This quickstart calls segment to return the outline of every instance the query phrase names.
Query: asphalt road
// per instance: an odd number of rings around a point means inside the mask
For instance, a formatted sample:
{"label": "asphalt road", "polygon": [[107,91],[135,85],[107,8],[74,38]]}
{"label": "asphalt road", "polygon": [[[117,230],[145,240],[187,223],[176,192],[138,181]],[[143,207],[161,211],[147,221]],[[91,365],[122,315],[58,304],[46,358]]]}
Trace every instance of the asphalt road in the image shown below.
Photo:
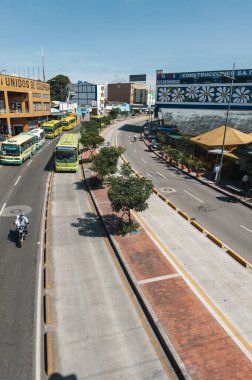
{"label": "asphalt road", "polygon": [[[35,339],[35,320],[37,285],[37,256],[40,240],[41,219],[47,180],[51,165],[53,149],[59,138],[52,140],[47,140],[43,147],[35,153],[33,157],[20,166],[0,166],[0,279],[1,283],[0,304],[0,376],[1,380],[14,379],[34,379]],[[23,210],[30,217],[29,233],[21,248],[16,247],[14,229],[13,223],[18,210]]]}
{"label": "asphalt road", "polygon": [[252,263],[252,252],[251,248],[252,238],[252,210],[241,204],[232,202],[232,199],[206,186],[175,169],[158,158],[154,153],[149,151],[143,141],[138,140],[134,142],[134,134],[139,135],[144,130],[139,126],[126,126],[120,128],[117,139],[118,145],[122,146],[127,150],[124,154],[125,158],[130,162],[137,172],[151,180],[156,188],[173,203],[191,217],[195,219],[209,231],[218,237],[228,246]]}

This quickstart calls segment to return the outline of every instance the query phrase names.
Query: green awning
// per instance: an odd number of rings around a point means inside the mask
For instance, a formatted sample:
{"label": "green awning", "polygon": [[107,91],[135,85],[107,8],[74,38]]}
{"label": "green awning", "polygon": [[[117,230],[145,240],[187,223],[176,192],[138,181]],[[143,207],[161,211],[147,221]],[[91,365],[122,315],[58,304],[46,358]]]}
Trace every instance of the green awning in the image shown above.
{"label": "green awning", "polygon": [[247,156],[251,156],[252,158],[252,149],[249,149],[245,147],[240,147],[236,148],[234,151],[233,149],[233,153],[238,154],[239,156],[239,154]]}
{"label": "green awning", "polygon": [[192,136],[185,136],[177,135],[173,135],[169,134],[168,137],[169,138],[176,140],[184,140],[188,141],[191,137]]}

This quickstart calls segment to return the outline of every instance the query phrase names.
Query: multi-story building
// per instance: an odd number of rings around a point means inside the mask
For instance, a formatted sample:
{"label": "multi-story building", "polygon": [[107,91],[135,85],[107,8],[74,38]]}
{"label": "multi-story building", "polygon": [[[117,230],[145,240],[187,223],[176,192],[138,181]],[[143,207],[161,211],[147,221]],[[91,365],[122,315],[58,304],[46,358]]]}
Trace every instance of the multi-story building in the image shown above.
{"label": "multi-story building", "polygon": [[92,114],[103,114],[105,105],[104,104],[105,99],[104,90],[104,85],[100,84],[95,84],[86,82],[78,81],[77,84],[68,84],[69,97],[69,101],[77,103],[78,107],[92,106]]}
{"label": "multi-story building", "polygon": [[131,112],[137,109],[141,109],[147,107],[147,89],[145,84],[127,83],[118,83],[114,84],[108,84],[108,102],[122,102],[130,104],[130,110]]}
{"label": "multi-story building", "polygon": [[26,132],[35,127],[39,124],[47,120],[48,116],[51,114],[50,88],[49,84],[41,81],[27,78],[5,75],[0,75],[0,134],[4,134],[15,135],[21,132]]}
{"label": "multi-story building", "polygon": [[[241,70],[225,70],[198,72],[166,73],[159,69],[156,73],[156,113],[162,121],[177,125],[183,133],[195,134],[199,134],[225,124],[226,115],[228,107],[230,106],[229,125],[245,132],[252,132],[251,126],[252,106],[252,69],[243,69]],[[234,78],[232,84],[232,77]]]}

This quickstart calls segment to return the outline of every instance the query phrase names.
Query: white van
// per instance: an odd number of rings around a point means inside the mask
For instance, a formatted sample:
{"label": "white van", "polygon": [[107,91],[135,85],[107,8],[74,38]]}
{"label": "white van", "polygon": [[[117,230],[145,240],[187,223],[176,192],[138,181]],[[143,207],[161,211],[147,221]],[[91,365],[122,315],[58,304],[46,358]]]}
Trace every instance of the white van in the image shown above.
{"label": "white van", "polygon": [[30,134],[31,132],[36,138],[36,149],[39,149],[45,142],[45,134],[44,130],[40,128],[35,128],[37,129],[30,130]]}

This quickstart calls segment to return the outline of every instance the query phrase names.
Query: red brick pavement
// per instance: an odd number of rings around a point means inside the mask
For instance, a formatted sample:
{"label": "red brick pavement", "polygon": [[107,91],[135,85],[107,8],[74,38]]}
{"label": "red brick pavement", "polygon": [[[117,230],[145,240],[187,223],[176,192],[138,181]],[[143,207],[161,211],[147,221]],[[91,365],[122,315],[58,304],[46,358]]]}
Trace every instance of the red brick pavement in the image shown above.
{"label": "red brick pavement", "polygon": [[[216,380],[225,379],[229,380],[244,379],[252,379],[252,364],[239,348],[187,285],[181,276],[138,285],[141,291],[168,337],[192,379],[205,379]],[[176,273],[175,269],[163,255],[144,230],[140,228],[138,233],[123,237],[114,235],[116,241],[123,256],[136,280],[137,281],[143,280]],[[93,189],[94,197],[112,235],[115,230],[115,226],[118,221],[118,215],[112,212],[107,196],[107,188]]]}

